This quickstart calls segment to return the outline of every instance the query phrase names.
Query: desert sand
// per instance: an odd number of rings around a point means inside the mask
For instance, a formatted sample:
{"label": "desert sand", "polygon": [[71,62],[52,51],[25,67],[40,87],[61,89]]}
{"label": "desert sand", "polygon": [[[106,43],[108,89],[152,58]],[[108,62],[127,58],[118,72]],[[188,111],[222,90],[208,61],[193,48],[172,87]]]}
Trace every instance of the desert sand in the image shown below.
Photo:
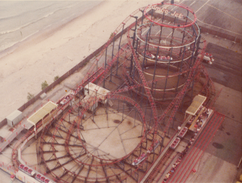
{"label": "desert sand", "polygon": [[72,21],[57,29],[46,32],[19,45],[17,49],[1,58],[0,59],[0,120],[2,120],[12,112],[27,102],[27,96],[28,92],[35,95],[41,91],[41,83],[46,80],[48,84],[52,83],[55,76],[60,76],[70,69],[106,42],[109,38],[111,34],[127,16],[137,9],[146,5],[161,2],[156,0],[104,0],[104,1],[84,14]]}

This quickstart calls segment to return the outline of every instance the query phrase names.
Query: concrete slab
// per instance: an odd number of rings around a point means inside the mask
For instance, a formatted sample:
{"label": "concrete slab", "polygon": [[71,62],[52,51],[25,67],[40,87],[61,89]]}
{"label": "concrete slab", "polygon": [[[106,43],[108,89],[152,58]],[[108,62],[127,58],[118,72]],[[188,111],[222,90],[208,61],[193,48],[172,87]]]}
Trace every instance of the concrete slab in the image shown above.
{"label": "concrete slab", "polygon": [[237,53],[225,48],[218,45],[212,43],[208,43],[206,51],[207,51],[213,55],[215,60],[213,64],[212,65],[206,64],[206,68],[207,68],[209,74],[213,81],[221,84],[227,87],[240,91],[242,91],[242,84],[241,86],[242,80],[242,64],[241,60],[242,58],[242,54]]}
{"label": "concrete slab", "polygon": [[241,157],[242,151],[241,141],[242,137],[241,131],[242,127],[242,124],[240,124],[226,117],[220,129],[216,134],[206,151],[212,154],[217,157],[221,158],[223,160],[235,165],[237,165]]}
{"label": "concrete slab", "polygon": [[10,178],[10,174],[7,173],[0,169],[0,175],[1,179],[0,177],[0,183],[23,183],[17,179],[16,179],[12,181]]}
{"label": "concrete slab", "polygon": [[215,107],[217,111],[223,114],[227,117],[241,124],[242,118],[241,112],[242,110],[242,93],[239,91],[234,90],[217,83],[215,83],[215,87],[216,87],[218,91],[221,90],[220,96],[219,96],[214,105],[214,109]]}
{"label": "concrete slab", "polygon": [[242,13],[240,9],[241,5],[241,1],[237,0],[230,1],[224,0],[217,1],[209,0],[184,0],[186,1],[182,1],[182,4],[189,6],[193,9],[197,16],[199,25],[210,29],[217,30],[220,32],[223,32],[227,34],[234,35],[238,37],[242,38],[242,33],[241,35],[242,29],[242,20],[241,22]]}
{"label": "concrete slab", "polygon": [[32,143],[28,146],[27,147],[27,148],[22,151],[22,158],[26,163],[26,164],[34,169],[37,169],[37,157],[36,146],[36,142],[33,143]]}
{"label": "concrete slab", "polygon": [[222,183],[233,182],[234,178],[236,174],[236,166],[221,159],[208,153],[204,153],[203,157],[200,160],[194,168],[196,171],[195,173],[191,173],[186,182],[188,183],[192,183],[197,182],[195,183],[202,182],[200,183],[209,182],[218,182]]}
{"label": "concrete slab", "polygon": [[[105,154],[109,154],[111,156],[116,158],[120,158],[130,153],[139,144],[141,140],[140,136],[142,135],[143,126],[141,122],[124,114],[117,112],[119,111],[112,110],[112,113],[108,113],[108,117],[105,112],[105,108],[99,107],[96,112],[95,116],[88,119],[83,123],[84,131],[80,131],[86,141],[88,145],[88,149],[87,149],[90,153],[95,152],[95,156],[101,157]],[[96,148],[96,151],[93,150]]]}
{"label": "concrete slab", "polygon": [[13,128],[7,125],[5,125],[1,128],[0,129],[0,136],[4,138],[6,138],[13,132],[9,129],[13,129]]}
{"label": "concrete slab", "polygon": [[[242,117],[241,113],[242,109],[242,97],[241,92],[236,91],[226,87],[224,87],[218,99],[215,104],[215,108],[226,116],[224,121],[210,144],[207,149],[207,152],[211,153],[211,154],[224,160],[235,165],[237,165],[241,157],[242,151],[242,135],[241,131],[242,127]],[[217,84],[216,84],[218,88],[222,86]]]}

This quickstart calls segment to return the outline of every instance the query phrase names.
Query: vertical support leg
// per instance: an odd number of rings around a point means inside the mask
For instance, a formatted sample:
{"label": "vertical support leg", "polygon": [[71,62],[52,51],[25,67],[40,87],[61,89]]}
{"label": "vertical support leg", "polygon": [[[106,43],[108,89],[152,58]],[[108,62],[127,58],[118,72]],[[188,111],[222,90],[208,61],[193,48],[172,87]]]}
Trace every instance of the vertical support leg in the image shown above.
{"label": "vertical support leg", "polygon": [[153,76],[152,83],[151,91],[154,92],[152,91],[153,89],[154,84],[156,69],[157,64],[159,49],[159,47],[157,47],[156,58],[155,63]]}
{"label": "vertical support leg", "polygon": [[[166,92],[167,82],[169,73],[170,65],[170,59],[169,59],[167,73],[165,79],[166,77],[165,84],[163,97],[163,101],[164,100]],[[171,54],[172,52],[172,47],[171,49]]]}
{"label": "vertical support leg", "polygon": [[[113,61],[114,54],[114,50],[115,40],[116,34],[113,39],[112,53],[112,59]],[[112,78],[113,70],[112,72],[113,68],[114,67],[111,67],[110,76],[110,80],[108,81],[112,82]]]}
{"label": "vertical support leg", "polygon": [[[124,25],[126,24],[123,24],[123,25],[120,38],[119,41],[118,51],[120,51],[121,43],[124,29]],[[117,62],[116,75],[117,77],[118,73],[118,69],[119,61],[119,57],[118,55]]]}
{"label": "vertical support leg", "polygon": [[[182,59],[179,65],[180,65],[179,72],[181,73],[183,64],[184,64],[184,57],[186,50],[186,46],[184,46],[183,49]],[[176,93],[178,90],[179,83],[181,75],[182,74],[180,74],[179,74],[176,88]]]}

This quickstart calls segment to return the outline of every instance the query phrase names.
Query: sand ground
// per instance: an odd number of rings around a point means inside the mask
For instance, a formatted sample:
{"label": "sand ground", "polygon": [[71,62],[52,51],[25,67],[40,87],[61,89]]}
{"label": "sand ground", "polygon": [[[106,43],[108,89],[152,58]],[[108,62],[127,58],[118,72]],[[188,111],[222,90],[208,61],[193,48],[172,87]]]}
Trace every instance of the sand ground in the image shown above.
{"label": "sand ground", "polygon": [[[156,0],[106,0],[83,15],[63,26],[55,30],[51,30],[29,40],[18,47],[15,51],[0,58],[0,121],[27,101],[27,96],[28,92],[35,95],[41,91],[41,83],[46,80],[48,84],[52,83],[55,76],[60,76],[70,69],[95,50],[107,41],[111,34],[127,16],[137,9],[151,3],[157,3]],[[178,3],[181,0],[177,0]]]}

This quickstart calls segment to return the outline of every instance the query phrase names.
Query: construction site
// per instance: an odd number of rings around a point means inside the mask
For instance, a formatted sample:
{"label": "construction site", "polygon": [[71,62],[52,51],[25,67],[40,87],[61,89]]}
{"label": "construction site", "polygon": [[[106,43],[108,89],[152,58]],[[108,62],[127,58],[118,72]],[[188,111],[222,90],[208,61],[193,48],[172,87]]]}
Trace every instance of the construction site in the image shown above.
{"label": "construction site", "polygon": [[[11,153],[11,165],[0,164],[1,168],[10,173],[13,180],[17,179],[23,182],[41,182],[45,183],[64,182],[68,183],[89,182],[130,182],[186,182],[192,172],[196,172],[195,167],[226,117],[213,106],[222,91],[217,90],[205,66],[217,62],[207,48],[207,40],[202,36],[195,12],[190,8],[184,5],[167,2],[161,2],[138,9],[128,16],[112,34],[106,44],[81,64],[74,74],[82,73],[84,76],[75,88],[66,91],[64,95],[53,100],[45,100],[46,93],[42,92],[34,101],[43,100],[42,105],[36,105],[35,110],[30,112],[28,105],[24,106],[25,110],[18,112],[7,118],[7,124],[14,128],[10,137],[1,137],[0,151],[4,152],[9,144],[13,142]],[[30,157],[29,152],[36,152]],[[61,77],[58,83],[62,82]]]}

